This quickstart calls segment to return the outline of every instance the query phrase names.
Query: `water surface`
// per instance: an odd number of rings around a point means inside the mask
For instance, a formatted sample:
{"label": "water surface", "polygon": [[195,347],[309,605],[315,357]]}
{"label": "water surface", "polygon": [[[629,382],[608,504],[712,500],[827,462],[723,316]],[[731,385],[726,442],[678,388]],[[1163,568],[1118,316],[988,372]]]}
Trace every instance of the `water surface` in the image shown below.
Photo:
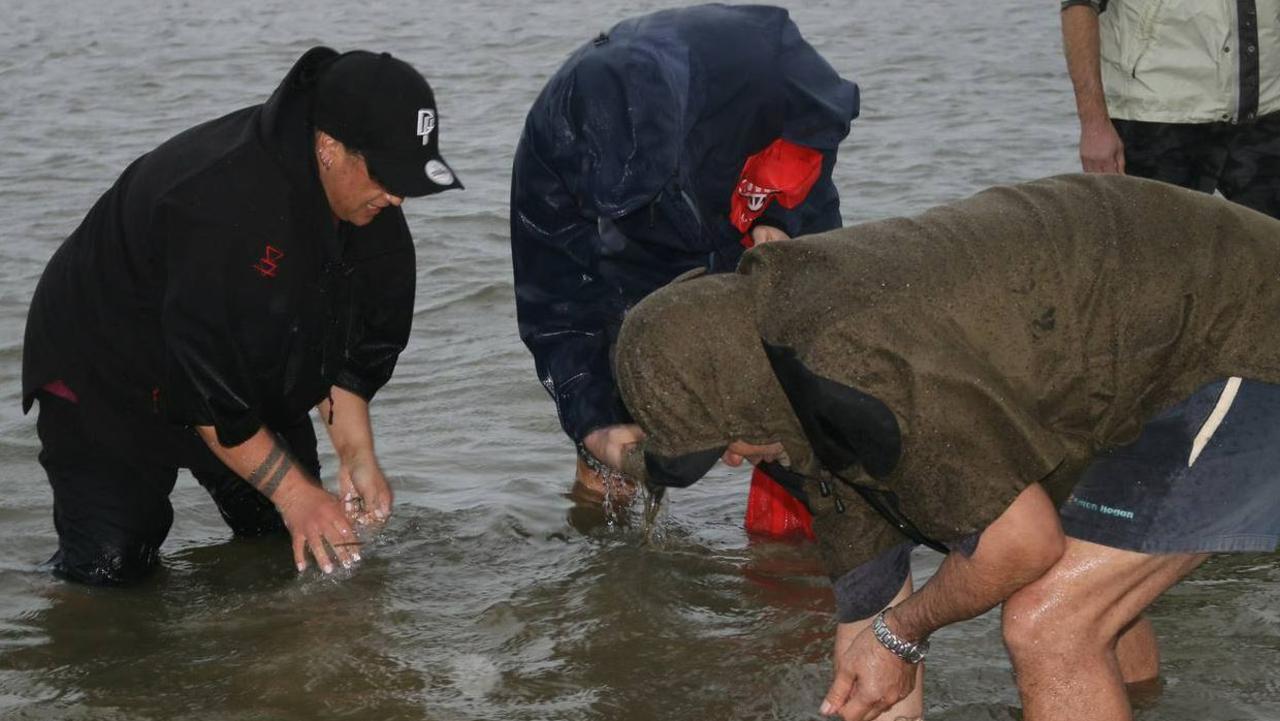
{"label": "water surface", "polygon": [[[544,80],[573,48],[622,17],[662,7],[657,2],[285,2],[279,1],[26,3],[0,0],[0,220],[0,668],[0,718],[33,720],[464,719],[811,719],[828,684],[832,603],[811,547],[750,543],[741,529],[747,479],[727,468],[688,491],[673,492],[659,543],[644,546],[637,531],[566,500],[574,462],[515,330],[506,219],[510,161],[524,113]],[[188,475],[178,480],[175,527],[164,549],[164,570],[139,589],[87,590],[54,581],[36,567],[54,550],[50,492],[37,462],[34,420],[19,411],[21,336],[27,305],[46,258],[129,161],[185,127],[265,98],[299,54],[314,44],[389,50],[417,65],[434,84],[440,105],[442,148],[468,189],[405,204],[419,250],[415,330],[393,380],[374,404],[380,455],[399,493],[395,517],[358,569],[340,578],[296,576],[284,543],[231,541],[212,504]],[[994,184],[1076,170],[1074,108],[1060,52],[1056,3],[1013,0],[973,3],[796,1],[787,3],[805,33],[841,73],[860,83],[864,105],[835,172],[847,223],[913,212]],[[1280,568],[1272,556],[1212,561],[1156,605],[1152,613],[1164,639],[1166,690],[1141,719],[1280,719]],[[931,719],[1012,719],[1018,704],[993,614],[936,634],[927,700]],[[920,581],[936,566],[936,555],[917,556]]]}

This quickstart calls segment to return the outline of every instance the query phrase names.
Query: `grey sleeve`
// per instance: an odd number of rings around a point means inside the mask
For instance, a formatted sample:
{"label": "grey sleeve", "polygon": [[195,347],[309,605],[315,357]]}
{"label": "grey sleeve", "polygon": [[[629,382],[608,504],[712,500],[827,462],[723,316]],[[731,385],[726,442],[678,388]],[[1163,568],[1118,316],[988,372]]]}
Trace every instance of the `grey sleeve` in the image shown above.
{"label": "grey sleeve", "polygon": [[1107,0],[1061,0],[1060,10],[1065,10],[1070,7],[1080,5],[1086,5],[1092,7],[1096,12],[1101,13],[1106,9]]}
{"label": "grey sleeve", "polygon": [[915,544],[911,542],[905,542],[894,547],[839,577],[833,585],[836,601],[838,622],[847,623],[868,619],[887,606],[902,586],[910,572],[910,554]]}
{"label": "grey sleeve", "polygon": [[982,532],[978,532],[954,541],[944,542],[943,545],[953,552],[961,552],[966,558],[971,557],[976,550]]}

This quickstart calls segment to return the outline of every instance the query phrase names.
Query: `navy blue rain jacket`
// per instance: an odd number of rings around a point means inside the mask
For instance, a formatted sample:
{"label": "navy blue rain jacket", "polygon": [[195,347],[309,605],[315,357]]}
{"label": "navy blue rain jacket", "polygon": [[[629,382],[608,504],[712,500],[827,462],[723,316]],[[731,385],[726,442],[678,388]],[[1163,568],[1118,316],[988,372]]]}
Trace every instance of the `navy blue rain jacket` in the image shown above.
{"label": "navy blue rain jacket", "polygon": [[858,111],[858,86],[844,79],[804,40],[784,9],[771,7],[710,5],[664,11],[624,21],[577,50],[549,81],[530,110],[514,160],[511,206],[512,250],[519,333],[533,355],[540,380],[556,402],[562,428],[576,443],[596,428],[632,421],[616,391],[609,355],[625,311],[646,295],[687,270],[730,271],[742,255],[741,234],[728,220],[731,198],[746,159],[779,138],[822,152],[823,172],[801,205],[789,210],[773,205],[763,221],[796,236],[840,227],[839,197],[830,177],[839,146]]}

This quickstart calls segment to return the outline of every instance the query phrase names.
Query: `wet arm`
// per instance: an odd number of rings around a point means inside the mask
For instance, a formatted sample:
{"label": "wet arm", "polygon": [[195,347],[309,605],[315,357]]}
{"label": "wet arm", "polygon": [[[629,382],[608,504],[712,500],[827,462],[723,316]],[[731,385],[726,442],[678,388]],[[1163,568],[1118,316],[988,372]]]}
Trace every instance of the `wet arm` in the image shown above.
{"label": "wet arm", "polygon": [[[356,519],[381,521],[390,516],[393,492],[380,467],[374,449],[374,439],[368,401],[356,393],[336,385],[331,389],[330,398],[323,399],[317,407],[339,459],[339,496],[345,502],[360,501],[349,505]],[[365,519],[365,513],[372,515],[372,519]]]}
{"label": "wet arm", "polygon": [[891,610],[886,617],[886,623],[899,637],[913,641],[921,640],[946,625],[977,616],[996,606],[1017,590],[1042,576],[1062,555],[1065,541],[1052,500],[1037,483],[1022,491],[1012,504],[981,535],[977,548],[971,556],[958,552],[950,553],[930,580],[916,593]]}
{"label": "wet arm", "polygon": [[[996,606],[1019,589],[1040,577],[1061,557],[1065,542],[1052,502],[1037,484],[1026,488],[1002,515],[985,530],[974,553],[970,557],[956,551],[949,554],[929,582],[885,613],[885,623],[898,638],[917,643],[944,626],[976,616]],[[825,715],[838,714],[848,721],[865,721],[876,718],[914,692],[918,670],[882,646],[866,626],[846,646],[837,650],[835,677],[820,710]]]}
{"label": "wet arm", "polygon": [[198,433],[221,462],[256,488],[277,506],[292,536],[295,562],[299,572],[306,568],[306,549],[310,551],[326,574],[334,569],[325,546],[326,542],[333,548],[339,562],[346,566],[356,557],[349,547],[342,544],[354,536],[337,500],[295,460],[275,435],[264,426],[242,443],[230,447],[221,445],[214,426],[197,426]]}
{"label": "wet arm", "polygon": [[[875,718],[875,721],[900,721],[904,719],[914,720],[923,718],[923,697],[924,663],[916,665],[914,686],[908,695]],[[836,633],[834,654],[837,665],[841,656],[852,644],[859,634],[870,627],[875,615],[867,618],[839,624]],[[900,589],[891,601],[889,605],[898,605],[907,599],[913,591],[912,579],[909,574]]]}

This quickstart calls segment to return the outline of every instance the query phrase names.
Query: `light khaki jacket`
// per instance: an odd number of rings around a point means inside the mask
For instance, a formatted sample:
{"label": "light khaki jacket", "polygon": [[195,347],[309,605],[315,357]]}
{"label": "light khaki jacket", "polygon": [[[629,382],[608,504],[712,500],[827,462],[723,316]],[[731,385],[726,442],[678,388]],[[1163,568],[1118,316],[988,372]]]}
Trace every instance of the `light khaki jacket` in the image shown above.
{"label": "light khaki jacket", "polygon": [[[1241,53],[1256,53],[1259,61],[1259,87],[1258,116],[1280,111],[1280,0],[1256,0],[1252,3],[1239,3],[1234,0],[1110,0],[1099,16],[1103,86],[1109,111],[1113,118],[1169,123],[1246,122],[1253,118],[1240,118]],[[1256,6],[1257,47],[1240,47],[1238,14],[1243,6]]]}

